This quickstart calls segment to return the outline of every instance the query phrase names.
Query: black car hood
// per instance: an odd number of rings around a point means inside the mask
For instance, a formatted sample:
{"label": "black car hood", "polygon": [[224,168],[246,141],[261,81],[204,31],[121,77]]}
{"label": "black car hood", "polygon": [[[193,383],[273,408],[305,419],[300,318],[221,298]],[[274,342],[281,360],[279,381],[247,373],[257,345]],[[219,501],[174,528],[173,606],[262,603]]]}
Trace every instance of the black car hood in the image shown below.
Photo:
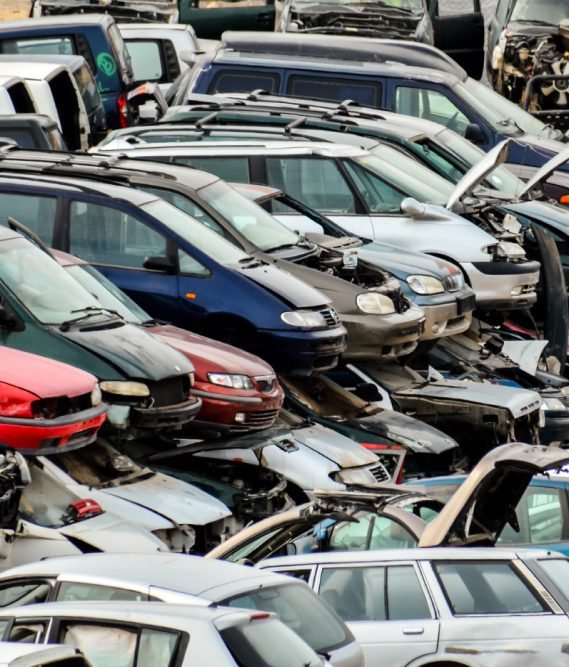
{"label": "black car hood", "polygon": [[88,352],[97,356],[121,371],[127,378],[146,379],[156,381],[185,373],[189,373],[194,370],[193,366],[187,358],[170,346],[136,326],[126,324],[122,326],[95,330],[83,329],[72,329],[65,331],[56,330],[58,334],[82,347]]}
{"label": "black car hood", "polygon": [[292,274],[289,269],[295,265],[286,265],[286,271],[278,267],[263,263],[261,265],[248,268],[244,266],[232,266],[231,268],[250,280],[257,283],[262,287],[281,299],[286,303],[298,308],[309,308],[322,307],[329,304],[331,300],[315,289],[303,282]]}

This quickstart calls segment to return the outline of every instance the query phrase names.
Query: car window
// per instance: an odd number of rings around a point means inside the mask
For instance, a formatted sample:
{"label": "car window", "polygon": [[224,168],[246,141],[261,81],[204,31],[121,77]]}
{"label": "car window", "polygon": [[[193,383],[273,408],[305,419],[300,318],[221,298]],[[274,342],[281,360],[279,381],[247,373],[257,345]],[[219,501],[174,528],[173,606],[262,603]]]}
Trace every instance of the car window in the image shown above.
{"label": "car window", "polygon": [[0,608],[14,607],[46,602],[51,590],[50,584],[45,581],[24,581],[7,583],[0,585]]}
{"label": "car window", "polygon": [[393,548],[408,548],[416,546],[416,540],[404,527],[394,520],[386,516],[381,516],[374,512],[360,512],[355,515],[357,521],[349,522],[342,522],[333,527],[330,539],[330,550],[359,550]]}
{"label": "car window", "polygon": [[219,157],[215,156],[207,157],[190,157],[192,158],[174,156],[172,161],[176,164],[182,164],[213,173],[222,179],[229,182],[241,182],[246,183],[250,182],[248,159],[247,157]]}
{"label": "car window", "polygon": [[76,51],[74,42],[72,36],[47,36],[45,37],[36,36],[2,40],[0,46],[1,52],[5,54],[26,54],[30,55],[37,54],[74,55]]}
{"label": "car window", "polygon": [[128,40],[126,44],[131,59],[131,63],[135,82],[157,81],[163,78],[164,74],[164,69],[161,56],[160,45],[158,41],[152,40],[140,40],[132,41]]}
{"label": "car window", "polygon": [[228,70],[218,72],[214,77],[209,87],[208,93],[223,93],[246,92],[260,89],[268,92],[277,93],[280,85],[280,78],[278,74],[264,71],[255,72],[251,71],[245,71]]}
{"label": "car window", "polygon": [[[118,27],[115,23],[108,26],[108,35],[110,44],[114,53],[113,55],[118,61],[120,69],[120,76],[125,83],[129,83],[132,76],[132,69],[130,57],[125,41],[123,39]],[[114,76],[116,69],[115,64],[115,71],[109,67],[105,67],[104,64],[99,62],[101,54],[97,58],[97,68],[109,77]]]}
{"label": "car window", "polygon": [[218,601],[229,606],[277,613],[282,621],[317,651],[324,651],[346,642],[347,637],[344,627],[336,616],[322,605],[312,590],[303,584],[296,583],[285,585],[267,586],[255,589],[247,593]]}
{"label": "car window", "polygon": [[302,581],[308,584],[312,571],[311,569],[305,569],[294,568],[290,569],[282,569],[274,570],[282,574],[293,577]]}
{"label": "car window", "polygon": [[314,158],[282,157],[284,158],[268,157],[266,163],[268,185],[285,191],[295,198],[319,211],[334,214],[356,213],[356,204],[354,196],[346,180],[334,160]]}
{"label": "car window", "polygon": [[77,84],[79,89],[88,114],[102,106],[102,101],[95,81],[92,72],[87,64],[83,64],[73,72]]}
{"label": "car window", "polygon": [[373,82],[361,81],[348,78],[328,77],[324,78],[315,76],[291,75],[287,82],[287,94],[296,97],[334,101],[354,100],[367,106],[376,107],[380,106],[382,100],[381,93],[381,84]]}
{"label": "car window", "polygon": [[508,561],[498,562],[461,561],[433,563],[433,566],[438,577],[452,612],[456,615],[531,613],[540,613],[547,610],[544,606]]}
{"label": "car window", "polygon": [[7,226],[7,218],[12,217],[22,223],[49,245],[53,245],[53,239],[57,201],[55,197],[40,196],[29,193],[16,193],[0,192],[0,201],[1,221],[3,225]]}
{"label": "car window", "polygon": [[177,633],[147,628],[143,628],[140,634],[138,651],[137,654],[136,667],[169,667],[172,663],[180,638]]}
{"label": "car window", "polygon": [[357,189],[361,194],[365,202],[368,209],[371,213],[399,213],[401,209],[401,203],[408,195],[400,191],[378,176],[354,162],[346,162],[345,166]]}
{"label": "car window", "polygon": [[560,590],[565,596],[567,601],[569,601],[569,560],[562,558],[557,559],[539,559],[537,562],[539,566],[551,580]]}
{"label": "car window", "polygon": [[185,251],[178,249],[178,256],[179,272],[185,275],[200,276],[205,277],[210,275],[210,271],[197,260]]}
{"label": "car window", "polygon": [[72,201],[70,207],[69,252],[93,263],[138,268],[142,269],[145,258],[153,256],[166,257],[166,238],[136,218],[120,210],[90,202]]}
{"label": "car window", "polygon": [[5,639],[6,641],[22,643],[31,643],[29,644],[41,643],[45,635],[47,621],[28,621],[23,619],[21,620],[16,620],[10,629],[8,635]]}
{"label": "car window", "polygon": [[409,115],[430,120],[441,124],[463,135],[470,121],[464,113],[445,95],[435,90],[416,87],[398,86],[396,90],[395,103],[395,111]]}
{"label": "car window", "polygon": [[147,599],[147,596],[139,592],[116,587],[77,582],[61,582],[58,589],[55,600],[60,601],[94,601],[98,600],[107,601],[143,601]]}
{"label": "car window", "polygon": [[402,566],[323,567],[318,593],[339,613],[345,621],[374,621],[431,618],[428,604],[414,568],[411,564]]}
{"label": "car window", "polygon": [[442,17],[445,16],[451,16],[469,14],[481,11],[480,10],[479,0],[438,0],[437,5],[437,15]]}
{"label": "car window", "polygon": [[560,542],[567,536],[562,503],[565,494],[559,489],[543,487],[529,487],[516,507],[516,513],[520,529],[516,531],[509,523],[500,535],[498,542],[502,544],[532,544]]}

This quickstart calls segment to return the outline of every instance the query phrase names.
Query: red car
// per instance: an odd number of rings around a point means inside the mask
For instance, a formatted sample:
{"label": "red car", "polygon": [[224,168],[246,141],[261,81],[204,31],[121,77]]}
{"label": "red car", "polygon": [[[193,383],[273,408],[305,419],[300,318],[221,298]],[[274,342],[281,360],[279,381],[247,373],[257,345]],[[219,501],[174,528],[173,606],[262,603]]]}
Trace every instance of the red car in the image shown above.
{"label": "red car", "polygon": [[272,367],[258,357],[227,344],[192,333],[184,329],[155,321],[115,285],[85,261],[60,251],[51,250],[52,255],[65,268],[91,293],[95,295],[104,307],[118,312],[126,321],[143,326],[149,332],[157,335],[189,358],[195,367],[195,379],[192,389],[192,394],[202,399],[202,406],[196,418],[189,426],[192,431],[201,430],[203,435],[227,432],[242,432],[270,427],[276,419],[283,402],[284,395]]}
{"label": "red car", "polygon": [[89,373],[49,358],[0,346],[0,442],[24,454],[51,454],[86,445],[94,441],[106,415],[106,407],[102,401],[97,379]]}

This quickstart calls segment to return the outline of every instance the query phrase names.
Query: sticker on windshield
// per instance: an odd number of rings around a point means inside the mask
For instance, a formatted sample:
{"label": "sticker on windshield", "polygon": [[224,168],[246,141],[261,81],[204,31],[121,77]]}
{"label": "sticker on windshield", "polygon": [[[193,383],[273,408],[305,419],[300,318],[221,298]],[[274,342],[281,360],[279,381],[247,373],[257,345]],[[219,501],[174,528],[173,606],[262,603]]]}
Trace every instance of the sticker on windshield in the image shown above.
{"label": "sticker on windshield", "polygon": [[117,68],[116,63],[112,55],[106,52],[101,52],[96,59],[96,63],[98,68],[101,72],[107,76],[111,76],[115,74]]}

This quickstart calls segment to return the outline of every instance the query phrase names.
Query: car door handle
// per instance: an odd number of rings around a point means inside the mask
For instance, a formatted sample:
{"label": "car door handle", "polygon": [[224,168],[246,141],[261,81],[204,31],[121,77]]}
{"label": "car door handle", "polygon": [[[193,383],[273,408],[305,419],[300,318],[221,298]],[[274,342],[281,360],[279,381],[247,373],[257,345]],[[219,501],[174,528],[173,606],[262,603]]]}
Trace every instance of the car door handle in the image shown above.
{"label": "car door handle", "polygon": [[404,628],[402,632],[403,632],[404,635],[420,635],[424,633],[424,628],[422,627],[415,627],[413,628]]}

